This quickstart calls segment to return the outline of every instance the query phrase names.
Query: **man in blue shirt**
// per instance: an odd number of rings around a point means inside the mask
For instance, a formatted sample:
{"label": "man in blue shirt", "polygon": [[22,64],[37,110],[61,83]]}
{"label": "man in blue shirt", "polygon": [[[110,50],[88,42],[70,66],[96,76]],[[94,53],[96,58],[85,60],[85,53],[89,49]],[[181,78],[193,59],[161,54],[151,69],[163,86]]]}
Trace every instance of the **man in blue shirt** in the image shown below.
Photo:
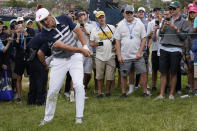
{"label": "man in blue shirt", "polygon": [[[86,41],[82,31],[67,15],[63,15],[56,17],[52,17],[48,10],[44,8],[40,8],[36,13],[36,21],[41,23],[43,27],[41,35],[44,43],[48,43],[49,47],[50,47],[52,52],[53,58],[50,64],[51,68],[49,86],[47,97],[44,121],[41,121],[40,126],[44,125],[52,120],[54,115],[57,101],[57,96],[62,85],[67,72],[69,71],[73,81],[73,86],[75,90],[76,96],[76,124],[82,123],[83,119],[84,102],[85,96],[85,92],[83,82],[83,74],[84,76],[83,67],[83,58],[81,53],[85,56],[90,56],[90,52],[86,44]],[[73,32],[75,32],[78,38],[81,42],[84,48],[77,48],[76,40]],[[44,59],[40,61],[47,67],[46,63],[45,63]],[[43,57],[39,56],[40,58]]]}

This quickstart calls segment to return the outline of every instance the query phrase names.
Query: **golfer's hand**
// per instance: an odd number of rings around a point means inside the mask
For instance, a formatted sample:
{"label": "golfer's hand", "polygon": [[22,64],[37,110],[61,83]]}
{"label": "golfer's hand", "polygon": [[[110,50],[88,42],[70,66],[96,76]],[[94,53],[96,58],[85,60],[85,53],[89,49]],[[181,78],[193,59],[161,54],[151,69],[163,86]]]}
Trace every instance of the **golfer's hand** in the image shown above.
{"label": "golfer's hand", "polygon": [[91,54],[89,50],[82,48],[80,49],[82,54],[86,57],[90,57]]}

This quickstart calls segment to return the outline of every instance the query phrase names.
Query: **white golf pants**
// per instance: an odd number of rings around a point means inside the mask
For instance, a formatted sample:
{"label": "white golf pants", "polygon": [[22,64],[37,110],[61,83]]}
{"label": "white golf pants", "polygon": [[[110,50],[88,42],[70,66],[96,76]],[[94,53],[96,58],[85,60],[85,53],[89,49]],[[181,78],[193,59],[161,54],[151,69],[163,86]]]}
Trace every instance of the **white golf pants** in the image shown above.
{"label": "white golf pants", "polygon": [[85,96],[85,92],[83,82],[84,73],[83,70],[83,59],[82,54],[76,53],[69,58],[54,58],[51,62],[51,70],[50,75],[49,88],[47,96],[45,112],[45,116],[44,119],[45,121],[49,121],[53,119],[56,107],[57,99],[58,94],[63,84],[67,71],[69,71],[70,74],[72,78],[73,84],[74,89],[75,89],[76,109],[76,117],[83,117],[84,106]]}

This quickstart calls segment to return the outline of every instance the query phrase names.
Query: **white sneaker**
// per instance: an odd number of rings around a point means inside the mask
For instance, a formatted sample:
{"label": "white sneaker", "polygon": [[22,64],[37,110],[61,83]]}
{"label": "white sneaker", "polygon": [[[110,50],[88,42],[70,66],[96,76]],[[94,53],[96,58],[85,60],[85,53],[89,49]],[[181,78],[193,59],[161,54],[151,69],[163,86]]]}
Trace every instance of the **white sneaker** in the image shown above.
{"label": "white sneaker", "polygon": [[70,96],[70,102],[74,102],[75,100],[75,98],[74,91],[71,91]]}
{"label": "white sneaker", "polygon": [[177,91],[177,94],[181,95],[183,93],[181,91]]}
{"label": "white sneaker", "polygon": [[48,121],[42,120],[39,125],[39,126],[43,126],[52,121]]}
{"label": "white sneaker", "polygon": [[169,98],[170,100],[174,100],[174,96],[172,95],[170,95]]}
{"label": "white sneaker", "polygon": [[158,100],[166,98],[165,97],[160,95],[158,96],[153,100]]}
{"label": "white sneaker", "polygon": [[70,96],[68,92],[65,92],[64,95],[65,97],[69,98]]}
{"label": "white sneaker", "polygon": [[76,120],[75,124],[82,124],[83,122],[83,118],[76,118]]}

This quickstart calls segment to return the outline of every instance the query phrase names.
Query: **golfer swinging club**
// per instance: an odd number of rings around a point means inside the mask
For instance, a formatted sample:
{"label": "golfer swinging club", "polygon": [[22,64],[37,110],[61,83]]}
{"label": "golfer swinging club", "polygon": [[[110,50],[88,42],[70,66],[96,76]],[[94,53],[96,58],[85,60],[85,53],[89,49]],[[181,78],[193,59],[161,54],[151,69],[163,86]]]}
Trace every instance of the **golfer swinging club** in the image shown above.
{"label": "golfer swinging club", "polygon": [[[52,17],[48,10],[44,8],[40,8],[36,13],[36,21],[41,23],[43,27],[41,35],[45,42],[43,43],[48,43],[49,47],[50,47],[52,52],[53,58],[50,64],[51,68],[50,75],[49,88],[47,96],[45,112],[45,116],[43,121],[41,121],[40,126],[44,125],[52,120],[54,116],[57,100],[57,96],[64,81],[65,76],[68,70],[69,71],[73,81],[73,86],[75,90],[76,94],[76,124],[79,124],[83,122],[84,101],[85,95],[84,87],[83,82],[83,60],[82,53],[85,57],[90,56],[90,52],[86,44],[86,41],[82,31],[67,15],[63,15],[56,17]],[[84,48],[77,48],[76,41],[75,37],[74,37],[73,33],[74,31],[81,42]]]}

